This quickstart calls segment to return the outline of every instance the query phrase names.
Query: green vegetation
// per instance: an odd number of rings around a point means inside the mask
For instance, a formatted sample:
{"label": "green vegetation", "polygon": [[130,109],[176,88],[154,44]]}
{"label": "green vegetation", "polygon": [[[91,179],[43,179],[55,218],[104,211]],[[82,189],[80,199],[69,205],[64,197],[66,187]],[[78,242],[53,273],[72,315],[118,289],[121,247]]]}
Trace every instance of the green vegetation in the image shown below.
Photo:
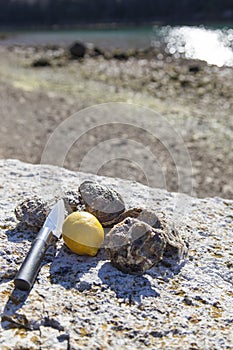
{"label": "green vegetation", "polygon": [[4,33],[0,33],[0,40],[4,40],[7,39],[8,35]]}

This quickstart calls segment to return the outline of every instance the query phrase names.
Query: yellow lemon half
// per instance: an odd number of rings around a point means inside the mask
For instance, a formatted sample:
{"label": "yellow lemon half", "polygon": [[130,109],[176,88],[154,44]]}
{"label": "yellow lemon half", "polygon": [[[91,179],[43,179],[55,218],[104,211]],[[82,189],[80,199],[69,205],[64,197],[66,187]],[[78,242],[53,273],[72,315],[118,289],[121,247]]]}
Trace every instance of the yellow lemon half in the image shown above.
{"label": "yellow lemon half", "polygon": [[88,212],[81,211],[79,212],[75,212],[69,215],[64,222],[62,229],[62,236],[65,243],[71,251],[77,254],[82,255],[86,255],[95,256],[97,253],[104,239],[104,231],[102,226],[96,217]]}

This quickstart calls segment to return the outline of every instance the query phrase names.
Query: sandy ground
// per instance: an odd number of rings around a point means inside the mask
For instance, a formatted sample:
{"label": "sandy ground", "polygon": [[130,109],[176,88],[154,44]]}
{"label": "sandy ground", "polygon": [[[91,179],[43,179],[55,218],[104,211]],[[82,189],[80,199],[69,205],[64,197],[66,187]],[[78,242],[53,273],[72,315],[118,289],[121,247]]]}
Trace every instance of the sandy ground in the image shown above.
{"label": "sandy ground", "polygon": [[[47,143],[57,128],[74,113],[82,110],[79,130],[86,130],[83,136],[78,135],[73,145],[69,149],[63,165],[69,169],[87,171],[109,176],[116,176],[138,181],[154,187],[165,187],[170,191],[180,191],[175,156],[185,148],[190,156],[193,183],[192,194],[199,197],[214,196],[233,198],[233,85],[233,69],[210,66],[202,62],[189,61],[180,59],[176,60],[160,56],[156,58],[139,58],[132,57],[126,61],[114,59],[107,60],[102,57],[88,57],[81,61],[68,60],[62,49],[36,50],[32,48],[13,48],[9,49],[0,47],[0,158],[16,158],[26,162],[39,163]],[[85,107],[112,102],[124,102],[149,108],[160,114],[176,134],[180,135],[184,141],[181,151],[177,147],[176,140],[170,139],[168,148],[162,144],[153,132],[149,132],[153,113],[148,112],[148,116],[135,117],[135,122],[128,126],[107,122],[93,129],[93,120],[98,117],[92,107],[93,113],[82,111]],[[46,57],[52,66],[36,68],[32,67],[32,62],[39,57]],[[70,125],[65,135],[72,135],[72,129],[76,130],[77,125]],[[144,129],[136,127],[138,118],[144,122]],[[54,164],[59,163],[59,148],[54,156]],[[184,159],[181,171],[191,166]],[[112,122],[117,119],[112,114]],[[84,160],[89,160],[84,167]],[[104,153],[110,157],[103,157]]]}

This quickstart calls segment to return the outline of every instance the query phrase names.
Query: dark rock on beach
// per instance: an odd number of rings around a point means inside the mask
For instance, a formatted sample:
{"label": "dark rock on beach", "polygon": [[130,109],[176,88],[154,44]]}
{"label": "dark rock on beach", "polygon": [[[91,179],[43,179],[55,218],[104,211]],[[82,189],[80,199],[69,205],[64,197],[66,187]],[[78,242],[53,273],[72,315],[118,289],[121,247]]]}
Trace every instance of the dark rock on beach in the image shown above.
{"label": "dark rock on beach", "polygon": [[71,55],[72,58],[76,59],[83,58],[85,55],[87,50],[86,46],[82,43],[79,42],[75,42],[69,49],[69,51]]}
{"label": "dark rock on beach", "polygon": [[32,67],[47,67],[51,66],[51,61],[50,63],[49,59],[45,58],[41,58],[34,60],[32,63]]}

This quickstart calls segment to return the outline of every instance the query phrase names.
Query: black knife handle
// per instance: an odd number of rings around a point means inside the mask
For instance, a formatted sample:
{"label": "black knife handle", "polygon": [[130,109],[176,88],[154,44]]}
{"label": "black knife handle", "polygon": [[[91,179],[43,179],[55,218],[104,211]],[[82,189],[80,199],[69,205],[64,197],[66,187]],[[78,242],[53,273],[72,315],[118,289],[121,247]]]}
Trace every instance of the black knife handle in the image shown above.
{"label": "black knife handle", "polygon": [[34,242],[28,254],[20,268],[14,280],[15,287],[21,290],[26,291],[30,290],[33,285],[34,282],[39,271],[40,267],[42,261],[49,244],[44,240],[39,238],[37,238]]}

